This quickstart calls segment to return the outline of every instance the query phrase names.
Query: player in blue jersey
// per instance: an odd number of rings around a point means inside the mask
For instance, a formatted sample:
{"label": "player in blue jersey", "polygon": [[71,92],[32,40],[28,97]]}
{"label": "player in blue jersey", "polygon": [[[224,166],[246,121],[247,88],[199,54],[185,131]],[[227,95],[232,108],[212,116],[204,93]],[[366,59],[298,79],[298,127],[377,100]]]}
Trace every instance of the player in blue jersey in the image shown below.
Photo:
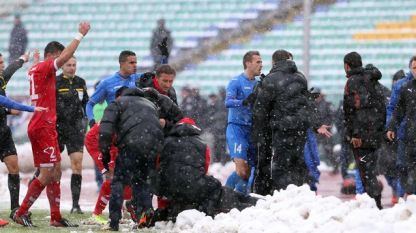
{"label": "player in blue jersey", "polygon": [[254,170],[256,163],[255,148],[250,139],[252,119],[252,115],[249,97],[252,92],[254,87],[257,82],[255,77],[261,75],[262,61],[259,51],[248,51],[243,58],[243,62],[244,72],[230,81],[227,87],[225,104],[228,109],[228,124],[226,132],[226,138],[231,158],[233,159],[236,169],[227,180],[226,186],[230,187],[239,192],[246,194],[249,192],[252,182],[254,174]]}
{"label": "player in blue jersey", "polygon": [[95,123],[94,115],[93,110],[94,105],[101,102],[105,100],[108,104],[112,102],[115,98],[115,93],[120,87],[125,86],[130,88],[135,86],[135,82],[142,74],[136,73],[137,69],[137,58],[135,53],[127,50],[120,53],[119,58],[120,70],[114,74],[102,80],[89,100],[86,106],[86,110],[89,123],[91,128]]}

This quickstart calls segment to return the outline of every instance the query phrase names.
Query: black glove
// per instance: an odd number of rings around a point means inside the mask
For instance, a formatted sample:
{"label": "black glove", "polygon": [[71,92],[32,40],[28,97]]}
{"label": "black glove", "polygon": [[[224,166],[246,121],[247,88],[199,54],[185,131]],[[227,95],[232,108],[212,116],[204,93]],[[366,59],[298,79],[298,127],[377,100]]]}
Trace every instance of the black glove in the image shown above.
{"label": "black glove", "polygon": [[247,98],[243,100],[243,103],[242,101],[243,106],[253,105],[256,99],[256,95],[255,93],[251,93]]}
{"label": "black glove", "polygon": [[146,72],[141,75],[141,76],[136,82],[136,86],[140,88],[151,87],[153,86],[153,78],[155,77],[155,73],[151,72]]}
{"label": "black glove", "polygon": [[90,129],[94,126],[96,122],[95,121],[94,119],[90,120],[89,123]]}
{"label": "black glove", "polygon": [[166,37],[164,37],[161,43],[158,44],[158,47],[162,55],[168,57],[169,55],[168,47],[167,42],[168,38]]}
{"label": "black glove", "polygon": [[109,166],[108,163],[110,162],[111,158],[110,153],[108,152],[104,153],[102,155],[102,161],[103,165],[106,170],[109,170]]}

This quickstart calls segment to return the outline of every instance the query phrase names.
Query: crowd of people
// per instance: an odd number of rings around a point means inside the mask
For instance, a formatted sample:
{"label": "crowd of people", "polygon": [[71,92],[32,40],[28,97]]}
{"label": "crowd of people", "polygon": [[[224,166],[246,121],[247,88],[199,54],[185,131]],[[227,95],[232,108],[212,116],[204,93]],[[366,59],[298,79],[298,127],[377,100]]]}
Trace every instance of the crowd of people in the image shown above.
{"label": "crowd of people", "polygon": [[[159,62],[153,71],[137,74],[137,56],[133,51],[125,50],[119,54],[119,70],[100,81],[92,95],[88,95],[85,80],[76,74],[77,62],[74,52],[90,30],[90,23],[82,22],[75,37],[66,47],[54,40],[45,46],[43,62],[38,51],[34,52],[32,65],[29,70],[31,106],[24,106],[5,97],[6,87],[14,72],[30,59],[29,54],[24,54],[12,61],[6,69],[0,54],[1,85],[0,106],[1,139],[0,155],[8,170],[11,210],[10,217],[14,222],[27,227],[35,226],[31,218],[30,208],[45,188],[50,205],[50,225],[56,227],[75,227],[79,225],[61,216],[60,205],[61,152],[66,148],[71,161],[72,214],[83,214],[79,202],[82,180],[82,162],[84,145],[94,161],[98,172],[104,176],[93,212],[87,224],[102,224],[104,230],[118,231],[122,215],[123,203],[138,228],[154,226],[155,221],[175,220],[180,212],[187,209],[197,209],[211,216],[236,208],[240,210],[256,204],[258,199],[249,194],[272,195],[275,190],[283,190],[289,185],[310,185],[311,190],[316,191],[319,180],[319,153],[324,153],[336,172],[340,166],[343,177],[347,178],[346,166],[352,153],[358,173],[355,174],[357,193],[366,193],[375,200],[376,206],[381,210],[381,187],[377,178],[377,163],[383,157],[391,157],[387,164],[391,167],[384,173],[396,196],[401,197],[415,193],[414,124],[416,57],[412,57],[409,64],[410,72],[398,78],[391,92],[380,83],[381,73],[373,64],[363,66],[360,54],[352,51],[344,56],[344,69],[347,77],[342,108],[336,113],[319,88],[309,89],[305,76],[298,70],[292,54],[282,48],[272,54],[272,68],[267,75],[262,74],[263,62],[259,51],[248,51],[242,58],[243,72],[230,80],[226,88],[204,100],[197,88],[185,87],[180,91],[182,101],[180,105],[173,85],[176,75],[175,69],[167,63],[171,44],[165,37],[153,46],[160,51]],[[31,143],[36,171],[30,183],[24,199],[19,203],[20,180],[16,149],[6,119],[6,114],[18,114],[14,109],[35,112],[30,120],[27,132]],[[224,163],[232,159],[236,169],[228,178],[225,185],[207,173],[211,160]],[[334,154],[331,128],[334,123],[337,127],[342,143],[340,155]],[[216,136],[214,144],[210,149],[203,137],[204,131]],[[93,112],[103,101],[107,104],[101,119]],[[102,213],[109,203],[109,221]],[[158,207],[152,205],[153,195],[158,197]],[[60,67],[63,73],[55,76]],[[8,221],[2,220],[1,224],[6,225]]]}

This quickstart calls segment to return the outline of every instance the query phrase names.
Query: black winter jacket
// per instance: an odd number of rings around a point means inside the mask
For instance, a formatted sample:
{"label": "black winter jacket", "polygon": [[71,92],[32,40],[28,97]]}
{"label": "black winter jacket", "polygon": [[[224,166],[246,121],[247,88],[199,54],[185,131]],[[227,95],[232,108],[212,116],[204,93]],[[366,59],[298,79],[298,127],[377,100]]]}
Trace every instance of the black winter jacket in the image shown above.
{"label": "black winter jacket", "polygon": [[165,134],[167,134],[175,123],[184,117],[184,115],[182,111],[177,104],[174,103],[169,97],[159,93],[156,89],[152,88],[145,88],[143,89],[145,97],[155,103],[158,107],[159,114],[159,118],[161,118],[165,119],[166,123],[166,124],[163,130]]}
{"label": "black winter jacket", "polygon": [[385,88],[377,81],[381,78],[381,74],[377,68],[373,67],[373,70],[367,70],[361,67],[360,68],[352,69],[348,74],[349,77],[346,84],[344,92],[344,104],[343,102],[345,129],[345,135],[348,142],[354,137],[362,139],[362,148],[378,148],[383,138],[384,127],[386,115],[386,99],[384,95]]}
{"label": "black winter jacket", "polygon": [[67,122],[71,122],[77,119],[81,119],[85,118],[85,108],[87,103],[89,99],[86,86],[85,80],[78,76],[71,77],[67,77],[62,74],[56,77],[56,89],[57,103],[56,101],[57,121],[60,122],[62,121]]}
{"label": "black winter jacket", "polygon": [[209,162],[209,155],[207,150],[207,146],[200,137],[201,131],[198,127],[188,124],[179,123],[174,126],[165,140],[164,147],[160,157],[160,193],[172,200],[190,203],[199,203],[201,204],[214,197],[212,192],[218,192],[222,186],[218,180],[211,176],[206,175]]}
{"label": "black winter jacket", "polygon": [[121,149],[127,147],[132,151],[138,150],[139,151],[157,150],[162,147],[163,137],[163,133],[159,121],[159,113],[156,104],[155,104],[144,97],[144,92],[139,89],[129,89],[124,91],[121,97],[110,104],[105,110],[100,127],[100,136],[99,141],[100,149],[103,154],[108,154],[112,143],[112,136],[115,132],[117,136],[117,147]]}
{"label": "black winter jacket", "polygon": [[402,86],[400,90],[399,99],[388,128],[388,130],[392,131],[396,131],[403,119],[405,119],[407,123],[407,127],[405,129],[405,143],[409,145],[414,146],[416,142],[416,80],[413,79]]}
{"label": "black winter jacket", "polygon": [[273,67],[270,72],[262,82],[262,89],[258,94],[253,109],[253,130],[252,137],[255,142],[266,132],[268,127],[286,134],[297,134],[298,131],[306,131],[310,127],[318,129],[319,125],[319,120],[314,101],[310,96],[307,87],[307,82],[304,76],[298,71],[295,63],[291,60],[284,60],[276,63]]}

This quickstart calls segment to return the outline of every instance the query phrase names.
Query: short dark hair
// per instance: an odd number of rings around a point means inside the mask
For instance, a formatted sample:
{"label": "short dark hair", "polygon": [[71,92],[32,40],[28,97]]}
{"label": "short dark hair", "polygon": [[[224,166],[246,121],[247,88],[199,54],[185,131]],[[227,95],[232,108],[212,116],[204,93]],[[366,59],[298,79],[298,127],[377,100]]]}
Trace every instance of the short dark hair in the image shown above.
{"label": "short dark hair", "polygon": [[411,70],[411,65],[413,61],[416,61],[416,56],[412,56],[409,61],[409,66],[408,66]]}
{"label": "short dark hair", "polygon": [[127,57],[131,56],[135,56],[137,55],[133,52],[129,50],[125,50],[121,52],[119,56],[119,63],[122,63],[126,61],[127,59]]}
{"label": "short dark hair", "polygon": [[246,64],[244,63],[249,62],[250,62],[255,55],[260,56],[260,55],[259,51],[248,51],[243,57],[243,66],[245,70],[246,68]]}
{"label": "short dark hair", "polygon": [[167,64],[163,64],[159,66],[158,67],[156,70],[156,76],[158,76],[159,77],[162,73],[176,76],[176,70],[171,66]]}
{"label": "short dark hair", "polygon": [[272,61],[275,62],[284,60],[288,60],[293,58],[293,55],[289,52],[285,50],[277,50],[273,53],[272,57]]}
{"label": "short dark hair", "polygon": [[44,50],[44,56],[46,59],[47,54],[54,54],[58,52],[62,52],[65,48],[65,46],[60,43],[56,41],[50,41],[46,46]]}
{"label": "short dark hair", "polygon": [[0,54],[0,58],[2,56],[1,52]]}
{"label": "short dark hair", "polygon": [[349,65],[351,69],[355,68],[362,67],[362,60],[360,54],[354,51],[349,53],[344,56],[344,64],[345,64]]}

